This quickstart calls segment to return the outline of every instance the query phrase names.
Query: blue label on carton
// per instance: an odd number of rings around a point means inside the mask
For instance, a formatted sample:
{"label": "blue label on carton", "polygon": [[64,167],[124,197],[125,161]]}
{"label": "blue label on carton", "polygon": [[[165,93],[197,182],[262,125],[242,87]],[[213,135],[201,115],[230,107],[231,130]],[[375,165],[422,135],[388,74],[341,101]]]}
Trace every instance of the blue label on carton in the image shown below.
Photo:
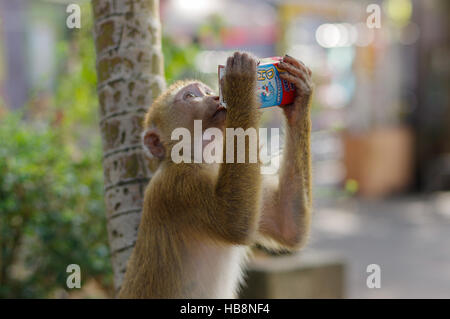
{"label": "blue label on carton", "polygon": [[[261,101],[261,108],[265,108],[280,105],[284,105],[292,103],[294,99],[295,89],[294,85],[279,77],[280,71],[277,67],[278,62],[281,60],[281,57],[270,58],[262,59],[260,64],[257,68],[257,87],[256,89]],[[225,67],[220,64],[218,69],[219,85],[219,93],[220,103],[226,107],[226,102],[223,97],[220,82],[225,74]],[[281,72],[285,72],[282,69]]]}
{"label": "blue label on carton", "polygon": [[260,97],[261,103],[262,103],[261,108],[273,106],[281,104],[282,96],[282,85],[277,68],[272,64],[268,64],[257,67],[257,92]]}

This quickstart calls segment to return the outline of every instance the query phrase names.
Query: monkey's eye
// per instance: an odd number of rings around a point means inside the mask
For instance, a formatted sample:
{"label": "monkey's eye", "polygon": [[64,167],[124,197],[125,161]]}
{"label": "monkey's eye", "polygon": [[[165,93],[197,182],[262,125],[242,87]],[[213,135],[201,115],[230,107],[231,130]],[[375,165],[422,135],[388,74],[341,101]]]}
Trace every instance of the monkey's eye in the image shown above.
{"label": "monkey's eye", "polygon": [[209,95],[213,95],[213,92],[212,91],[208,91],[204,93],[209,96]]}
{"label": "monkey's eye", "polygon": [[195,94],[191,92],[188,92],[184,94],[184,99],[191,98],[197,97],[196,96]]}

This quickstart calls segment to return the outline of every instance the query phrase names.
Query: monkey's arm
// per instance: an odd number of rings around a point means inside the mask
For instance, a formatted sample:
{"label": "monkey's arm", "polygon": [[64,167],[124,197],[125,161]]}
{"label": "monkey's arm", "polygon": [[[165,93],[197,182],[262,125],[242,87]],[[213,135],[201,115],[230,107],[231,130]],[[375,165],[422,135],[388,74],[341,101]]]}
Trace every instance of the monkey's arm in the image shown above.
{"label": "monkey's arm", "polygon": [[[256,61],[250,54],[237,52],[232,57],[228,58],[223,88],[227,106],[226,130],[224,142],[223,161],[220,167],[215,190],[216,206],[215,210],[216,222],[211,226],[226,239],[234,243],[245,244],[251,243],[257,230],[259,219],[259,195],[261,183],[260,164],[257,155],[259,116],[259,106],[256,94]],[[229,129],[234,129],[254,131],[256,139],[255,145],[251,145],[251,138],[245,138],[245,150],[240,148],[227,136]],[[238,152],[245,152],[245,163],[237,163]],[[255,151],[256,157],[254,162],[250,162],[249,152]],[[234,146],[227,154],[227,146],[228,142],[233,142]],[[230,159],[234,159],[231,164]]]}
{"label": "monkey's arm", "polygon": [[[225,141],[231,142],[235,145],[227,152],[227,142],[223,143],[223,161],[220,165],[218,175],[211,174],[208,170],[196,170],[181,164],[174,164],[167,174],[159,180],[164,181],[154,188],[158,190],[158,195],[155,199],[164,201],[164,207],[173,207],[172,211],[177,211],[176,207],[180,207],[188,213],[180,214],[167,214],[172,219],[174,224],[183,225],[192,230],[191,234],[201,236],[205,234],[210,238],[214,238],[223,242],[235,244],[250,244],[254,242],[259,222],[261,178],[258,151],[259,100],[256,94],[256,60],[250,54],[237,52],[231,57],[227,59],[226,72],[222,85],[224,95],[227,105],[227,112],[225,124]],[[245,148],[240,149],[230,131],[236,128],[235,135],[247,133],[253,134],[256,139],[244,138]],[[241,151],[245,153],[244,163],[237,162]],[[254,161],[250,162],[249,150],[255,153]],[[152,184],[156,185],[155,177]]]}
{"label": "monkey's arm", "polygon": [[[218,176],[214,178],[207,178],[201,177],[195,187],[202,196],[202,200],[199,206],[197,218],[198,224],[211,235],[222,241],[235,244],[250,244],[253,240],[257,230],[259,219],[259,194],[261,186],[260,165],[258,158],[253,162],[249,161],[249,150],[253,147],[257,151],[257,140],[253,141],[256,145],[250,145],[250,138],[245,139],[245,149],[240,149],[233,141],[234,137],[230,138],[229,129],[254,130],[256,139],[259,120],[258,110],[259,106],[256,94],[256,61],[250,54],[237,52],[232,57],[228,58],[223,85],[223,91],[227,106],[225,141],[233,142],[234,146],[231,152],[227,152],[227,142],[223,143],[223,162],[220,166]],[[245,163],[237,163],[238,152],[245,152]]]}
{"label": "monkey's arm", "polygon": [[[311,129],[310,110],[312,91],[311,72],[307,67],[287,55],[280,66],[288,72],[281,76],[296,86],[297,94],[294,104],[284,107],[286,118],[286,137],[281,168],[277,182],[265,180],[262,201],[262,215],[258,233],[264,237],[259,242],[272,248],[276,248],[280,245],[288,249],[298,249],[305,243],[309,230],[312,204],[311,189],[311,169],[310,136]],[[276,245],[271,245],[271,241],[263,240],[269,238],[275,241]]]}

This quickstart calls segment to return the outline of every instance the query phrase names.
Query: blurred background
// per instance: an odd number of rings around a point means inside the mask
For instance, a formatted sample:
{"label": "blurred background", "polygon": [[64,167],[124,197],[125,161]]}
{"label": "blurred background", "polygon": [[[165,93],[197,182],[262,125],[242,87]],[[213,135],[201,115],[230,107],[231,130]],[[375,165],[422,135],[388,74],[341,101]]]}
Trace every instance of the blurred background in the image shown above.
{"label": "blurred background", "polygon": [[[288,54],[305,62],[312,70],[316,87],[312,113],[313,131],[312,140],[315,208],[310,243],[295,260],[286,260],[288,272],[310,278],[293,288],[306,291],[297,296],[360,298],[450,298],[450,126],[449,75],[450,31],[448,19],[450,2],[443,0],[302,1],[298,0],[160,0],[166,78],[168,83],[183,78],[199,78],[217,90],[217,65],[225,63],[227,55],[236,50],[248,50],[260,57]],[[92,13],[89,1],[37,0],[0,0],[0,298],[112,297],[112,280],[103,197],[102,149],[98,121],[94,43],[92,37]],[[83,288],[75,291],[66,288],[66,266],[75,263],[82,267]],[[81,5],[81,29],[66,28],[66,8],[71,2]],[[282,127],[282,114],[278,108],[264,111],[262,127]],[[381,288],[368,288],[367,265],[378,264],[381,271]],[[279,266],[255,262],[250,268],[250,284],[254,272],[270,272]],[[281,278],[273,287],[282,291],[292,290]],[[367,19],[374,14],[373,5],[380,10],[380,21]]]}

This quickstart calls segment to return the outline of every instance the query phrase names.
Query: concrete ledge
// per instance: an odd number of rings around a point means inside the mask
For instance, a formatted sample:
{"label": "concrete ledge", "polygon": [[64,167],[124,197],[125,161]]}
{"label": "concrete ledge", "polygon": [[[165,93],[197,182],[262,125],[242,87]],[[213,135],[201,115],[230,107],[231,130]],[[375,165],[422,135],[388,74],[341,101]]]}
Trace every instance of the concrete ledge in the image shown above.
{"label": "concrete ledge", "polygon": [[286,256],[278,256],[276,257],[258,254],[253,258],[248,267],[246,285],[241,291],[240,298],[248,299],[253,298],[265,298],[270,299],[285,298],[289,299],[312,298],[344,298],[345,266],[342,260],[338,257],[326,254],[297,254]]}

